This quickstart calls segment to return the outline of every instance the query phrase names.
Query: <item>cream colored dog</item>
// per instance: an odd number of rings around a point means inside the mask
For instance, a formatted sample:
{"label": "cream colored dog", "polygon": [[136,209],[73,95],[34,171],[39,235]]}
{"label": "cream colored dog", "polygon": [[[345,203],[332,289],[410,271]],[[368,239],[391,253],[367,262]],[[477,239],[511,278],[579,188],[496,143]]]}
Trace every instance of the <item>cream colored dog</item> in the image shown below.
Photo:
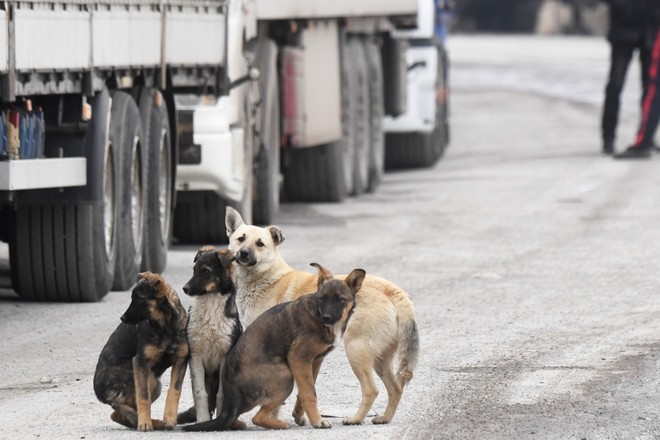
{"label": "cream colored dog", "polygon": [[[412,377],[417,361],[419,346],[419,337],[413,304],[405,291],[391,282],[368,274],[356,296],[356,306],[344,336],[345,349],[350,364],[361,385],[362,399],[359,409],[352,417],[344,420],[344,424],[359,424],[363,422],[378,393],[372,371],[376,371],[385,385],[388,395],[388,404],[384,414],[373,419],[373,423],[380,424],[390,422],[396,412],[404,386]],[[237,301],[241,322],[246,328],[260,314],[277,304],[295,299],[316,290],[317,278],[315,274],[294,270],[281,257],[278,247],[284,240],[284,235],[277,226],[259,227],[245,224],[239,213],[228,206],[225,220],[229,242],[229,249],[233,251],[237,265],[235,274],[238,292]],[[395,355],[399,357],[399,368],[395,375],[393,364]],[[296,419],[297,424],[303,424],[304,420]],[[337,277],[343,279],[346,275],[341,275]]]}

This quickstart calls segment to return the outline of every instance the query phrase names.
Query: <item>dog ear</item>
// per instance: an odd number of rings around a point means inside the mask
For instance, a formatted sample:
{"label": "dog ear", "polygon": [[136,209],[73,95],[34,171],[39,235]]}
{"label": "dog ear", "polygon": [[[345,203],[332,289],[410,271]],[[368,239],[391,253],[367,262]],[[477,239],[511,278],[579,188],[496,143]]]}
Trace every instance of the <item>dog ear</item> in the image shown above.
{"label": "dog ear", "polygon": [[199,250],[194,258],[193,262],[196,262],[198,259],[203,253],[215,251],[215,249],[213,246],[207,245],[205,246],[204,246]]}
{"label": "dog ear", "polygon": [[142,272],[137,275],[137,282],[139,282],[143,279],[147,278],[149,272]]}
{"label": "dog ear", "polygon": [[201,248],[196,254],[194,258],[193,263],[195,263],[198,259],[204,252],[203,248],[202,250]]}
{"label": "dog ear", "polygon": [[346,284],[350,287],[354,294],[360,290],[361,286],[366,275],[366,272],[362,269],[354,269],[344,280]]}
{"label": "dog ear", "polygon": [[317,263],[312,263],[309,265],[316,267],[318,270],[318,279],[317,286],[319,290],[323,284],[327,281],[334,278],[332,273],[319,264]]}
{"label": "dog ear", "polygon": [[226,214],[225,218],[226,230],[227,236],[230,237],[241,225],[245,224],[240,214],[233,208],[227,205],[226,210]]}
{"label": "dog ear", "polygon": [[285,239],[285,236],[278,226],[268,226],[267,229],[270,233],[272,238],[275,245],[276,246],[280,245]]}
{"label": "dog ear", "polygon": [[228,249],[223,249],[216,251],[217,256],[221,263],[224,268],[228,268],[234,260],[235,258],[232,252]]}

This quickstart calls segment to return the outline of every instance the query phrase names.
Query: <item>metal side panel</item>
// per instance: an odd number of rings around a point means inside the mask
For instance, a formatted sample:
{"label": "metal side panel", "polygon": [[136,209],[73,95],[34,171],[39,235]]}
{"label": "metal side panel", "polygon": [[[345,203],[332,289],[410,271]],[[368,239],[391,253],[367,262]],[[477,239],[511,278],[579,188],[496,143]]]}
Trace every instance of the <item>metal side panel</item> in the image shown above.
{"label": "metal side panel", "polygon": [[8,69],[8,40],[7,19],[6,10],[0,10],[0,72],[6,72]]}
{"label": "metal side panel", "polygon": [[148,8],[128,10],[119,6],[103,10],[95,10],[92,15],[93,43],[93,59],[95,67],[150,66],[159,66],[161,58],[161,23],[160,14],[157,10]]}
{"label": "metal side panel", "polygon": [[187,9],[180,10],[168,10],[166,24],[166,60],[169,65],[219,65],[224,63],[225,17],[218,12],[210,11],[203,14]]}
{"label": "metal side panel", "polygon": [[304,89],[303,96],[304,102],[305,134],[304,139],[308,146],[318,145],[335,141],[341,139],[342,135],[341,120],[341,91],[339,40],[337,24],[333,21],[319,23],[314,27],[304,31],[302,41],[304,49]]}
{"label": "metal side panel", "polygon": [[74,158],[16,160],[0,162],[0,190],[23,190],[80,186],[86,185],[86,159],[81,157]]}
{"label": "metal side panel", "polygon": [[299,18],[322,18],[345,17],[366,17],[416,14],[418,6],[417,0],[304,0],[256,0],[256,15],[259,20],[269,20]]}
{"label": "metal side panel", "polygon": [[[15,8],[15,35],[16,69],[20,71],[27,70],[88,69],[90,65],[90,36],[89,13],[78,6],[71,6],[65,10],[58,4],[43,4],[35,3],[32,8],[25,7]],[[1,47],[6,48],[6,35],[5,42]]]}

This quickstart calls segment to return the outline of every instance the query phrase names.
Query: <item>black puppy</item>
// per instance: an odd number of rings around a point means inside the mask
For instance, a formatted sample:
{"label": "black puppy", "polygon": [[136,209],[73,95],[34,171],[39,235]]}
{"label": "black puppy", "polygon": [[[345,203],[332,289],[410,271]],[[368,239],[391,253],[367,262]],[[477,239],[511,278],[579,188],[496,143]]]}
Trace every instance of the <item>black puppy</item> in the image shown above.
{"label": "black puppy", "polygon": [[[182,384],[186,372],[189,350],[186,335],[188,316],[176,293],[159,275],[146,272],[138,275],[138,282],[132,292],[131,304],[121,318],[122,322],[111,335],[100,355],[94,377],[94,388],[96,396],[101,402],[111,405],[114,411],[111,415],[112,420],[127,427],[144,431],[155,429],[172,429],[176,423],[177,414]],[[151,419],[151,404],[159,397],[161,389],[160,377],[169,366],[172,367],[170,387],[168,391],[163,421]]]}
{"label": "black puppy", "polygon": [[[196,299],[189,312],[190,318],[187,332],[190,351],[190,369],[194,403],[194,407],[179,415],[178,422],[183,423],[209,421],[215,409],[222,407],[223,393],[220,385],[222,368],[227,354],[242,333],[242,329],[236,304],[236,287],[232,280],[232,271],[233,253],[227,249],[217,250],[209,245],[199,250],[194,259],[193,275],[182,290]],[[239,422],[234,428],[243,428],[244,424]]]}

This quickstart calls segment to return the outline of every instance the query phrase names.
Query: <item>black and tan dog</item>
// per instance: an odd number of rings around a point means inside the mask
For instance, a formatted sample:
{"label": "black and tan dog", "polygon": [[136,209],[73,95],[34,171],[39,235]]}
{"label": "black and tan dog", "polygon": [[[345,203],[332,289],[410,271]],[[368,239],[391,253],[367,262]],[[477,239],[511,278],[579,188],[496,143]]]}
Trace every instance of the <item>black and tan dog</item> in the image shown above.
{"label": "black and tan dog", "polygon": [[[189,351],[186,335],[188,316],[176,293],[160,275],[146,272],[138,275],[138,282],[132,292],[132,300],[119,325],[110,337],[100,355],[94,377],[94,389],[97,397],[101,402],[111,405],[114,410],[110,418],[119,424],[142,431],[149,431],[153,429],[172,429],[176,423],[182,384],[187,366]],[[169,366],[172,366],[170,387],[167,394],[163,421],[151,419],[151,404],[159,397],[161,389],[160,377]]]}
{"label": "black and tan dog", "polygon": [[[187,332],[190,351],[190,369],[194,402],[194,407],[178,416],[178,422],[183,423],[208,421],[216,408],[220,409],[222,405],[221,373],[227,354],[242,333],[242,327],[240,323],[236,303],[236,287],[232,279],[231,269],[233,260],[233,253],[227,249],[217,250],[209,245],[199,250],[194,259],[193,275],[183,288],[186,294],[196,298],[189,311],[190,318]],[[245,427],[239,424],[237,428]]]}
{"label": "black and tan dog", "polygon": [[318,409],[315,382],[324,358],[341,340],[355,305],[355,296],[365,276],[364,269],[355,269],[343,280],[335,280],[331,273],[316,263],[312,263],[318,270],[317,292],[301,297],[294,301],[277,305],[261,315],[248,327],[228,355],[223,373],[224,401],[219,417],[211,421],[182,427],[186,431],[208,431],[229,429],[240,415],[259,405],[260,409],[252,420],[255,425],[273,429],[287,429],[289,425],[274,415],[292,391],[295,382],[299,394],[293,414],[296,423],[303,424],[305,413],[314,428],[331,428],[331,423],[321,417]]}

